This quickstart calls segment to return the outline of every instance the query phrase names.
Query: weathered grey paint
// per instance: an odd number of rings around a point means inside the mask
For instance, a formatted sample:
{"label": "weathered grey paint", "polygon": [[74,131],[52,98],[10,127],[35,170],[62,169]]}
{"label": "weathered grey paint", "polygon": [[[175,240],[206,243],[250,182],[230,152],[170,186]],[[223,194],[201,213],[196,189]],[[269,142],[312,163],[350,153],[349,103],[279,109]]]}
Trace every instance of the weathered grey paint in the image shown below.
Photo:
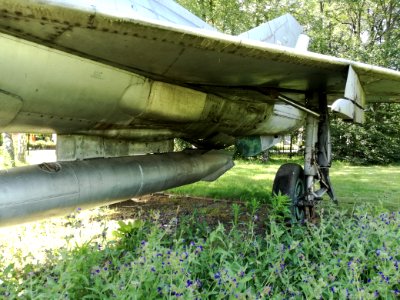
{"label": "weathered grey paint", "polygon": [[199,151],[191,153],[176,153],[104,159],[97,159],[69,162],[61,162],[30,166],[0,171],[0,226],[10,225],[73,212],[78,208],[87,208],[107,204],[158,191],[195,182],[204,179],[214,180],[233,166],[231,155],[225,152],[213,151],[203,153]]}
{"label": "weathered grey paint", "polygon": [[[138,142],[147,142],[180,137],[196,140],[222,134],[232,138],[251,135],[272,135],[292,130],[302,125],[305,114],[287,105],[271,104],[271,99],[265,103],[259,101],[251,102],[238,99],[234,100],[177,85],[149,79],[143,76],[33,43],[9,36],[0,34],[1,47],[0,54],[3,59],[0,63],[2,72],[11,76],[0,76],[0,85],[2,89],[7,90],[7,94],[3,93],[3,112],[9,112],[1,125],[0,130],[12,132],[56,132],[61,134],[97,135],[112,138],[120,137]],[[229,139],[221,143],[231,144]],[[25,72],[15,72],[16,68]],[[44,71],[41,66],[46,66]]]}
{"label": "weathered grey paint", "polygon": [[400,94],[398,87],[400,76],[398,72],[352,61],[243,38],[169,22],[141,17],[137,14],[130,14],[129,10],[120,9],[114,0],[106,7],[115,6],[114,10],[101,8],[105,1],[50,1],[0,0],[0,31],[45,45],[131,71],[138,72],[149,77],[185,84],[252,87],[259,86],[300,91],[315,90],[322,90],[327,93],[331,101],[343,97],[349,65],[352,66],[365,90],[367,102],[400,102]]}
{"label": "weathered grey paint", "polygon": [[240,34],[239,37],[248,39],[252,40],[256,40],[268,43],[295,48],[298,40],[303,31],[302,26],[296,21],[294,17],[289,14],[286,14],[271,21],[262,24],[246,32]]}
{"label": "weathered grey paint", "polygon": [[366,101],[366,97],[364,89],[361,83],[357,74],[350,65],[348,72],[344,95],[344,98],[337,99],[332,105],[331,110],[336,113],[344,119],[355,122],[360,124],[364,123],[365,119],[364,113],[364,109]]}
{"label": "weathered grey paint", "polygon": [[62,161],[70,161],[88,159],[101,157],[105,158],[126,156],[141,155],[149,153],[161,153],[172,152],[174,149],[174,144],[172,139],[159,141],[143,142],[111,138],[107,138],[100,136],[72,135],[58,135],[56,152],[57,160]]}
{"label": "weathered grey paint", "polygon": [[[293,110],[280,104],[266,93],[256,94],[259,88],[293,94],[296,101],[304,104],[306,92],[312,90],[325,91],[332,101],[344,96],[349,66],[357,74],[360,84],[364,88],[367,101],[400,101],[400,73],[341,59],[251,40],[243,37],[235,37],[204,29],[204,26],[171,1],[141,1],[134,5],[129,1],[96,1],[84,2],[72,0],[52,1],[0,0],[0,39],[1,71],[9,76],[0,77],[1,102],[7,103],[2,108],[6,115],[0,126],[1,131],[36,131],[105,136],[111,132],[144,141],[143,130],[151,132],[146,139],[160,140],[165,130],[171,132],[173,136],[202,141],[218,136],[225,137],[220,143],[226,145],[238,138],[246,136],[283,134],[304,124],[304,113],[275,113]],[[192,25],[184,24],[188,18]],[[221,94],[221,86],[226,89]]]}

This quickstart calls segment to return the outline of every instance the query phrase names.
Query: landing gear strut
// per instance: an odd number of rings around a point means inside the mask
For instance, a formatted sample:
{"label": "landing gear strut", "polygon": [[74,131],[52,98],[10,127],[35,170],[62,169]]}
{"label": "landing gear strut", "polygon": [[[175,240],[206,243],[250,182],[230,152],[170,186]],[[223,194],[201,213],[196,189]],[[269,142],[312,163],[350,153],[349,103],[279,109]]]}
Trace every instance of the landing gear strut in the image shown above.
{"label": "landing gear strut", "polygon": [[[305,158],[304,169],[299,165],[295,164],[284,164],[278,171],[275,178],[273,188],[273,193],[277,194],[279,193],[288,195],[292,203],[291,208],[292,216],[295,221],[302,221],[306,219],[313,219],[315,216],[315,207],[318,202],[322,200],[322,197],[326,192],[332,200],[337,204],[337,200],[329,176],[329,169],[331,165],[331,150],[329,124],[329,119],[326,95],[320,94],[315,94],[311,100],[319,105],[320,116],[316,119],[315,114],[308,114],[306,122]],[[316,191],[315,184],[318,180],[320,188]]]}

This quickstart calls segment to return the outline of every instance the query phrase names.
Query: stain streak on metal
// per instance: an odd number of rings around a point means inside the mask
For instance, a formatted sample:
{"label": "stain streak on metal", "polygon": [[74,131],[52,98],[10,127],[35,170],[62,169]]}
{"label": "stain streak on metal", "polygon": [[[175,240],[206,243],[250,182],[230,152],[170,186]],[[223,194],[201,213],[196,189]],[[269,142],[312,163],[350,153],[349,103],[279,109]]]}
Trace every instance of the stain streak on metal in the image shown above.
{"label": "stain streak on metal", "polygon": [[183,54],[185,51],[184,47],[182,50],[181,48],[181,50],[175,59],[165,70],[162,74],[162,75],[166,75],[169,71],[179,59]]}

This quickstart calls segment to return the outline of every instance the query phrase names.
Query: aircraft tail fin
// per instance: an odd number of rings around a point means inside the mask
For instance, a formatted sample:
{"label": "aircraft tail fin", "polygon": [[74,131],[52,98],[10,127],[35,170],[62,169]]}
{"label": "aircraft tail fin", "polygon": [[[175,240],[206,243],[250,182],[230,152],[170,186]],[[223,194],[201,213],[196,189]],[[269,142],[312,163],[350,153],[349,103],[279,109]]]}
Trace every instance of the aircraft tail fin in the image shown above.
{"label": "aircraft tail fin", "polygon": [[216,31],[217,30],[190,12],[182,6],[172,0],[137,0],[132,2],[131,7],[138,15],[152,19],[170,22],[170,23],[182,25]]}
{"label": "aircraft tail fin", "polygon": [[250,30],[239,35],[239,37],[280,45],[306,51],[308,47],[309,37],[301,33],[304,31],[302,27],[293,16],[289,14],[286,14],[268,22],[262,24]]}

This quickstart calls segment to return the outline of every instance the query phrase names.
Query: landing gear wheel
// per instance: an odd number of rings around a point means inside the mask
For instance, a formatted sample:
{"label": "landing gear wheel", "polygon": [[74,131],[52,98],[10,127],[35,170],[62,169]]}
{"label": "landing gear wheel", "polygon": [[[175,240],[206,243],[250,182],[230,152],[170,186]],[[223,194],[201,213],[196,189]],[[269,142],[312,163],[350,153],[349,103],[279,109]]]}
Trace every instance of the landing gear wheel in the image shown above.
{"label": "landing gear wheel", "polygon": [[306,216],[305,207],[298,205],[299,200],[303,199],[305,192],[305,180],[303,168],[299,164],[289,163],[281,166],[277,171],[273,185],[273,193],[276,195],[281,194],[286,195],[290,198],[291,202],[291,206],[292,222],[303,222]]}

